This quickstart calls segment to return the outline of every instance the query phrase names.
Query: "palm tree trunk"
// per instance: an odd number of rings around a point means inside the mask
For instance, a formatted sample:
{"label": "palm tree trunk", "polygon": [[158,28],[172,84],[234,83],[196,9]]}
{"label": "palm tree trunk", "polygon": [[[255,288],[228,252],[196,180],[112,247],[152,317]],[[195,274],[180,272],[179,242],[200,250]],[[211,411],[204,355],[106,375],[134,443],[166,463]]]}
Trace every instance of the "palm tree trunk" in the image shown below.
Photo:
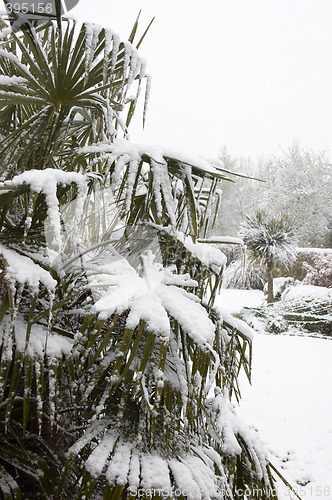
{"label": "palm tree trunk", "polygon": [[268,285],[267,302],[269,304],[270,304],[274,302],[273,287],[273,262],[271,258],[268,262],[267,269],[267,276],[268,282],[267,280]]}

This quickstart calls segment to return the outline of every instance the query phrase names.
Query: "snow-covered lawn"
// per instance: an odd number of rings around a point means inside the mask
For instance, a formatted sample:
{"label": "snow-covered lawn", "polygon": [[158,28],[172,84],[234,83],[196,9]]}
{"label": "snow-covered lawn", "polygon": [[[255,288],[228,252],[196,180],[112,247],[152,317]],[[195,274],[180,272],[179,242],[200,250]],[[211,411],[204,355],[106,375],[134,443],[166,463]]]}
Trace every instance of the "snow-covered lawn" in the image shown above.
{"label": "snow-covered lawn", "polygon": [[[252,387],[241,377],[242,399],[238,412],[245,422],[255,427],[258,431],[262,441],[271,454],[270,460],[294,486],[299,495],[304,499],[332,499],[332,341],[328,339],[283,335],[267,335],[255,334],[253,345],[253,370]],[[244,306],[258,306],[263,297],[258,291],[223,290],[218,300],[219,305],[228,311],[235,313]],[[278,491],[281,499],[289,499],[289,492],[281,486]]]}
{"label": "snow-covered lawn", "polygon": [[[332,499],[332,391],[331,387],[332,375],[332,340],[280,335],[266,335],[256,334],[254,338],[253,351],[253,368],[252,387],[243,377],[242,384],[242,399],[238,413],[247,423],[255,426],[258,431],[265,446],[271,453],[271,462],[279,468],[287,479],[294,485],[303,498],[317,498]],[[295,485],[308,483],[306,486]]]}
{"label": "snow-covered lawn", "polygon": [[216,306],[220,306],[221,309],[224,309],[228,312],[232,314],[239,314],[243,307],[258,307],[263,304],[264,299],[264,295],[263,291],[257,290],[250,290],[228,289],[222,289],[219,295],[216,299]]}

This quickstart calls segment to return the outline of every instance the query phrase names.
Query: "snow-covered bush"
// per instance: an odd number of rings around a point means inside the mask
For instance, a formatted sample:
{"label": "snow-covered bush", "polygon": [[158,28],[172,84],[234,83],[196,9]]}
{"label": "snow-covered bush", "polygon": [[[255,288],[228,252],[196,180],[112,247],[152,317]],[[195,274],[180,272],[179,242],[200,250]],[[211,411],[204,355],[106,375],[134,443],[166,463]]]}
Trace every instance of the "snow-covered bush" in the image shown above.
{"label": "snow-covered bush", "polygon": [[332,287],[332,253],[326,253],[321,252],[313,255],[310,263],[304,262],[303,266],[307,273],[303,281],[304,284],[310,285],[314,285],[326,287]]}
{"label": "snow-covered bush", "polygon": [[247,308],[242,316],[252,327],[261,332],[276,333],[310,334],[315,335],[332,335],[332,290],[328,288],[310,285],[305,285],[297,283],[293,286],[288,286],[281,295],[281,299],[273,304],[256,308]]}
{"label": "snow-covered bush", "polygon": [[325,300],[328,302],[332,297],[332,291],[326,287],[322,287],[311,285],[306,285],[298,283],[294,286],[291,286],[285,289],[285,290],[281,296],[281,300],[284,302],[292,300],[296,300],[300,301],[307,300]]}
{"label": "snow-covered bush", "polygon": [[0,260],[1,264],[0,351],[0,489],[5,498],[108,498],[150,498],[219,499],[237,499],[239,490],[252,492],[247,498],[255,498],[258,490],[268,499],[274,499],[272,469],[258,441],[237,418],[231,397],[239,397],[237,378],[242,367],[250,378],[251,338],[248,328],[214,311],[214,299],[221,281],[226,258],[216,247],[196,241],[207,236],[212,205],[224,176],[223,165],[129,142],[126,133],[142,89],[149,84],[144,63],[131,43],[138,28],[135,24],[129,42],[121,42],[113,32],[86,24],[78,28],[69,20],[62,25],[25,26],[24,31],[12,35],[5,26],[0,53],[0,133],[5,137],[0,146]]}
{"label": "snow-covered bush", "polygon": [[[327,261],[329,261],[332,254],[332,249],[328,248],[317,248],[307,247],[309,248],[297,247],[297,253],[296,258],[294,262],[291,266],[286,269],[282,266],[278,266],[278,271],[281,276],[290,276],[294,278],[294,280],[303,281],[306,277],[311,268],[315,269],[315,265],[314,260],[317,257],[323,256],[327,257]],[[314,274],[320,273],[318,267],[314,272]],[[309,282],[304,284],[310,284]]]}

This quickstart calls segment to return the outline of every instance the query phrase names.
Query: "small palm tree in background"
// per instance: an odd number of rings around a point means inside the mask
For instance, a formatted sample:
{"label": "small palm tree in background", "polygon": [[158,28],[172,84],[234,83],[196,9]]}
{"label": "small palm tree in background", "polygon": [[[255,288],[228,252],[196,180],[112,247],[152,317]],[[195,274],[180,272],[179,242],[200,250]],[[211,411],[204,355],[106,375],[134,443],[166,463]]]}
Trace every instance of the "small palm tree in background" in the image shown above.
{"label": "small palm tree in background", "polygon": [[249,498],[275,499],[273,469],[253,432],[237,419],[231,400],[240,397],[237,378],[242,367],[250,379],[251,333],[231,318],[221,318],[213,302],[220,285],[226,257],[216,248],[196,240],[205,237],[214,218],[211,210],[221,182],[228,179],[222,165],[130,143],[127,131],[141,91],[149,83],[144,64],[133,45],[138,26],[136,21],[128,42],[122,42],[112,31],[86,24],[79,28],[72,21],[60,22],[51,22],[11,34],[4,20],[0,53],[0,155],[1,173],[0,194],[0,490],[4,498],[118,499],[135,498],[228,499]]}
{"label": "small palm tree in background", "polygon": [[290,266],[296,259],[296,249],[295,226],[294,222],[285,214],[280,213],[275,216],[264,210],[258,210],[251,216],[247,216],[245,221],[241,224],[239,234],[247,248],[247,254],[249,259],[254,263],[261,266],[266,270],[268,287],[267,303],[272,303],[274,299],[273,290],[273,284],[274,270],[276,265],[282,265],[286,268]]}

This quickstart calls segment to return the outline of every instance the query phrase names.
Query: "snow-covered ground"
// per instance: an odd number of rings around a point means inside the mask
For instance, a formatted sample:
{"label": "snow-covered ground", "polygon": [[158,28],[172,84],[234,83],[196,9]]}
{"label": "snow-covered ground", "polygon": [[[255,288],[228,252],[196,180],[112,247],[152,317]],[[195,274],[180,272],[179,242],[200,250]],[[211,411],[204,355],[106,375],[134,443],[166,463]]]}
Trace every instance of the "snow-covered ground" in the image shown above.
{"label": "snow-covered ground", "polygon": [[219,295],[216,299],[216,306],[221,308],[232,314],[238,314],[243,307],[258,307],[263,304],[264,299],[264,295],[263,291],[257,290],[250,290],[228,289],[222,289]]}
{"label": "snow-covered ground", "polygon": [[[241,378],[242,398],[238,412],[244,421],[257,429],[266,449],[270,452],[270,460],[293,486],[302,499],[332,499],[332,341],[327,339],[282,335],[267,335],[255,334],[253,346],[253,368],[252,387],[243,377]],[[217,304],[230,312],[236,313],[244,306],[258,306],[263,298],[262,294],[256,291],[222,290]],[[279,486],[279,495],[281,499],[290,499],[290,494],[283,486]]]}

